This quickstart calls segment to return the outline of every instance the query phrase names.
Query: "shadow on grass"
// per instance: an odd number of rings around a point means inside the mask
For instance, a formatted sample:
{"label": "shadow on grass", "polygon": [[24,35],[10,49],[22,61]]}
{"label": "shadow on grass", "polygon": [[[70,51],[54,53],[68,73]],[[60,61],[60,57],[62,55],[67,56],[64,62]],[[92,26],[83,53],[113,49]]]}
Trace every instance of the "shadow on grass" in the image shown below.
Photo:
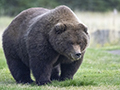
{"label": "shadow on grass", "polygon": [[60,81],[62,82],[58,81],[52,81],[52,83],[47,85],[49,85],[52,86],[50,85],[57,87],[55,86],[59,87],[63,87],[74,86],[90,86],[88,85],[96,86],[98,84],[93,81],[86,81],[72,80],[67,80],[65,81]]}
{"label": "shadow on grass", "polygon": [[[95,86],[99,85],[96,83],[93,82],[95,81],[86,81],[72,80],[68,80],[64,81],[52,81],[52,83],[46,85],[42,85],[43,87],[46,86],[44,87],[48,86],[52,87],[50,86],[57,87],[61,87],[59,88],[64,87],[70,87],[70,86],[74,87],[85,86],[90,86],[88,85],[92,86],[90,85]],[[23,85],[33,87],[37,87],[38,85],[34,82],[31,84],[17,84],[17,83],[13,81],[9,81],[7,82],[0,82],[0,84],[7,85]],[[41,87],[40,85],[39,87]]]}
{"label": "shadow on grass", "polygon": [[[63,81],[56,81],[58,80],[51,81],[53,82],[46,85],[50,86],[59,87],[63,87],[76,86],[90,86],[88,85],[96,86],[99,84],[92,79],[91,81],[91,79],[87,79],[83,78],[84,79],[78,79],[68,80],[70,79]],[[13,79],[10,75],[8,79],[6,75],[1,81],[0,79],[0,84],[6,84],[4,85],[11,84],[16,84],[17,86],[17,84],[14,79]],[[35,83],[35,81],[31,84],[26,84],[24,85],[36,86],[38,85]],[[21,84],[23,85],[25,84]],[[43,86],[45,86],[44,84]]]}

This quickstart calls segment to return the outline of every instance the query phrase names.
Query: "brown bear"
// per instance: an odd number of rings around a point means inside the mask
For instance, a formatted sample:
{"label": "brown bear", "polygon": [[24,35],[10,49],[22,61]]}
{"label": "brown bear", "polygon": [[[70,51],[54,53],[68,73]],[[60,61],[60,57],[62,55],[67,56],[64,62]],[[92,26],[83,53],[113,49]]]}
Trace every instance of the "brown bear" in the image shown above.
{"label": "brown bear", "polygon": [[51,82],[51,80],[59,80],[72,79],[79,67],[82,62],[85,51],[89,43],[89,36],[87,32],[87,27],[81,22],[80,21],[70,8],[66,7],[68,6],[61,5],[51,10],[43,8],[32,8],[25,10],[15,17],[15,18],[4,32],[3,35],[3,47],[8,66],[12,75],[18,84],[19,83],[32,83],[33,81],[30,76],[30,71],[32,71],[33,75],[35,78],[37,84],[39,85],[43,85]]}

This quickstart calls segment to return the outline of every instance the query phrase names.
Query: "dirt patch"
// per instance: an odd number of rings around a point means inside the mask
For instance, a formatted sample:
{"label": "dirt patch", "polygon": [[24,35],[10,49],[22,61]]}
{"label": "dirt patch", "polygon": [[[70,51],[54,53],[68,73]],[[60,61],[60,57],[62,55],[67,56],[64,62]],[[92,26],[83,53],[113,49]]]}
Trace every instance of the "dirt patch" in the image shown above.
{"label": "dirt patch", "polygon": [[108,51],[109,53],[117,55],[120,55],[120,50],[111,50],[113,51]]}

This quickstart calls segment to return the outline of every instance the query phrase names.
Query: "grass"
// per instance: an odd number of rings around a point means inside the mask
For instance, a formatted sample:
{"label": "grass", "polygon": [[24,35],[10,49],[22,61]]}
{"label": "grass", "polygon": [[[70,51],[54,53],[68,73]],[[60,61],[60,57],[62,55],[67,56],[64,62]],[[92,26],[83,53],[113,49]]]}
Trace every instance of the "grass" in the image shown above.
{"label": "grass", "polygon": [[27,85],[27,84],[24,85],[20,84],[16,84],[9,71],[6,63],[2,49],[0,49],[0,90],[20,90],[54,90],[52,89],[59,90],[95,90],[101,89],[104,90],[120,90],[119,87],[120,89],[120,64],[119,59],[120,61],[120,56],[118,55],[113,55],[107,52],[107,50],[118,49],[120,49],[120,46],[109,46],[111,47],[97,48],[88,48],[86,53],[85,56],[84,60],[81,66],[75,75],[73,80],[68,80],[60,82],[56,81],[54,81],[50,84],[43,86],[38,86],[35,84],[31,84]]}

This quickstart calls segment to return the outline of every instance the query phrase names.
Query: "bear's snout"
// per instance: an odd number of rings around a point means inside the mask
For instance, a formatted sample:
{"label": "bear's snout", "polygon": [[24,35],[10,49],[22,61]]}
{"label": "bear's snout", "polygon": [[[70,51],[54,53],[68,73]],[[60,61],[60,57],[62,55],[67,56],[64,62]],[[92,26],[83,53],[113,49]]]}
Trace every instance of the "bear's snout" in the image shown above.
{"label": "bear's snout", "polygon": [[76,44],[77,45],[72,45],[73,49],[71,53],[71,58],[74,60],[79,60],[81,57],[81,53],[80,46]]}
{"label": "bear's snout", "polygon": [[71,58],[74,60],[79,60],[81,57],[81,53],[73,53],[75,54],[71,54]]}
{"label": "bear's snout", "polygon": [[77,53],[74,55],[78,58],[81,57],[81,53]]}

